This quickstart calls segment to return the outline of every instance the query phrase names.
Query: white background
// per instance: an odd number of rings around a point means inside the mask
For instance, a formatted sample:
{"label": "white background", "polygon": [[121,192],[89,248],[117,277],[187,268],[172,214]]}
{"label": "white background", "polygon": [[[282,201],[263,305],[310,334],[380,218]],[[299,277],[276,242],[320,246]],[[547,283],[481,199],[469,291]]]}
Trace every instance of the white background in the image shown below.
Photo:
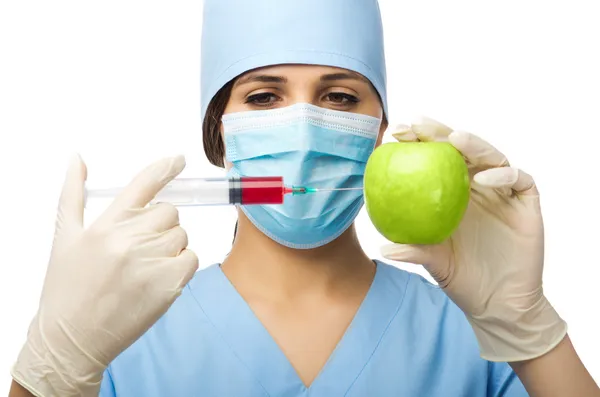
{"label": "white background", "polygon": [[[9,388],[9,369],[24,340],[31,316],[35,313],[51,243],[57,199],[70,153],[79,151],[88,165],[91,186],[124,185],[140,168],[162,156],[180,153],[187,155],[188,167],[182,176],[218,176],[223,172],[207,164],[203,154],[199,108],[199,49],[201,26],[201,1],[108,0],[104,2],[9,0],[0,2],[0,318],[0,396]],[[404,124],[420,113],[483,136],[507,154],[512,163],[534,175],[541,191],[547,236],[545,291],[570,326],[570,334],[581,357],[596,380],[600,382],[600,325],[598,321],[600,262],[598,256],[600,231],[598,144],[600,104],[600,29],[597,6],[594,0],[485,2],[476,0],[380,0],[386,33],[391,122]],[[235,216],[232,208],[195,209],[181,211],[182,223],[190,235],[190,246],[198,253],[204,266],[221,260],[230,247]],[[357,222],[363,247],[375,258],[385,240],[375,232],[363,210]],[[423,274],[419,267],[401,266]]]}

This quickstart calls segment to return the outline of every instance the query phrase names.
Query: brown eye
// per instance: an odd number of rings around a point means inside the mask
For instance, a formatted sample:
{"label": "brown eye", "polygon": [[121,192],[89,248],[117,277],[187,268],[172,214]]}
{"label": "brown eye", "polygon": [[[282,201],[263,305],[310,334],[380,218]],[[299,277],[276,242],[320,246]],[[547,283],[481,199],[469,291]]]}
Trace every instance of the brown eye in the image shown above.
{"label": "brown eye", "polygon": [[245,102],[245,103],[249,103],[254,104],[260,106],[267,106],[272,104],[279,100],[279,99],[276,95],[272,93],[267,92],[265,93],[261,93],[248,96]]}
{"label": "brown eye", "polygon": [[359,102],[358,98],[352,95],[344,93],[338,92],[336,93],[331,93],[326,96],[326,100],[334,104],[339,105],[345,105],[357,103]]}

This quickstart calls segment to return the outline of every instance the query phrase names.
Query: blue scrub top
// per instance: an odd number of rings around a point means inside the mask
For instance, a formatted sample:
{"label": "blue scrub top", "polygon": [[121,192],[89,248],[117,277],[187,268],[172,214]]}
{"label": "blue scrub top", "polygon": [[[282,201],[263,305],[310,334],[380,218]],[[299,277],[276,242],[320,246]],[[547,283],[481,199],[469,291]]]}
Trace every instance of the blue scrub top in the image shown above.
{"label": "blue scrub top", "polygon": [[351,397],[424,396],[428,397],[529,396],[507,363],[491,363],[480,358],[477,343],[472,330],[464,315],[447,297],[443,291],[420,276],[377,261],[377,269],[373,283],[347,331],[324,367],[309,388],[305,387],[286,357],[223,273],[219,265],[213,265],[198,272],[166,314],[148,331],[111,363],[104,375],[100,397],[256,397],[261,396],[284,397],[299,396],[328,397],[347,396]]}

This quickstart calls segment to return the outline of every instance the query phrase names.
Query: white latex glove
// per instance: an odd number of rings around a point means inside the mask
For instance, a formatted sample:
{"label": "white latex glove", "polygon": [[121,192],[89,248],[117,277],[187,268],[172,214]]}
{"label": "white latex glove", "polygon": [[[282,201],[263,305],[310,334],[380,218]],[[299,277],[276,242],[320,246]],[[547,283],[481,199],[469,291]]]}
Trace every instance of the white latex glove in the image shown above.
{"label": "white latex glove", "polygon": [[198,260],[195,254],[187,249],[187,235],[180,226],[176,208],[166,203],[145,207],[158,191],[184,169],[185,161],[183,157],[162,160],[150,166],[138,175],[89,228],[83,229],[85,165],[77,156],[70,165],[59,203],[55,237],[38,311],[29,328],[27,340],[12,370],[12,377],[35,396],[98,396],[103,372],[109,363],[153,325],[177,298],[198,267]]}
{"label": "white latex glove", "polygon": [[544,232],[539,195],[531,176],[520,170],[511,167],[503,154],[477,136],[463,132],[453,132],[450,128],[431,119],[424,118],[418,122],[393,134],[398,141],[448,141],[462,153],[469,167],[472,183],[470,203],[464,218],[450,239],[439,245],[417,246],[393,244],[382,248],[382,255],[389,259],[423,265],[446,293],[464,312],[475,332],[483,358],[492,361],[512,362],[536,358],[553,349],[566,335],[567,327],[545,297],[541,286],[544,260]]}

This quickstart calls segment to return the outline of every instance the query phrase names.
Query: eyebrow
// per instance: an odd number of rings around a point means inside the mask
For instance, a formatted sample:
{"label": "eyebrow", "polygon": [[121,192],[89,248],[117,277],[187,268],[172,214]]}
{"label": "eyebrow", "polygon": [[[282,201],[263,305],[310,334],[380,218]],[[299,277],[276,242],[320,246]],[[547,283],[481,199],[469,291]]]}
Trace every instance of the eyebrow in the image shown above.
{"label": "eyebrow", "polygon": [[368,80],[361,75],[357,73],[332,73],[334,74],[330,74],[322,75],[320,79],[323,82],[327,82],[345,80],[358,80],[364,82],[368,82]]}
{"label": "eyebrow", "polygon": [[254,74],[250,74],[246,76],[239,79],[234,85],[237,86],[254,82],[271,83],[277,83],[284,84],[288,81],[286,77],[281,76],[267,75]]}

